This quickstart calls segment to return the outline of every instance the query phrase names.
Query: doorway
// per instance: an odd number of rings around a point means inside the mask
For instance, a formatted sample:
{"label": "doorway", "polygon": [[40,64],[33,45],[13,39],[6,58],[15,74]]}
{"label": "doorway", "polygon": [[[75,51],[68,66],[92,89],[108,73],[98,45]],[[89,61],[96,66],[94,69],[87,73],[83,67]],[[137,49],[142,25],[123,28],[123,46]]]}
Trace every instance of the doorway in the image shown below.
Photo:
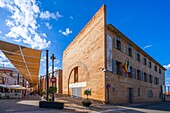
{"label": "doorway", "polygon": [[74,87],[76,88],[72,88],[72,96],[75,97],[81,97],[81,87]]}
{"label": "doorway", "polygon": [[128,88],[128,101],[129,103],[133,103],[134,93],[134,92],[133,88]]}

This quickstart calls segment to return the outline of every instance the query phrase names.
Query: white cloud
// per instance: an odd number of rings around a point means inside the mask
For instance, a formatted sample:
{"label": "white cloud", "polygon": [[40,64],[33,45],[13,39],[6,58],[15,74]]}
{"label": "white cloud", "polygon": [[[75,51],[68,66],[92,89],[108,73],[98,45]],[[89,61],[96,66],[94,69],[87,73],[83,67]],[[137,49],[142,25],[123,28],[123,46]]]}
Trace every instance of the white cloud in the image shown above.
{"label": "white cloud", "polygon": [[41,60],[43,63],[45,61],[42,57]]}
{"label": "white cloud", "polygon": [[41,58],[42,63],[43,62],[47,59],[46,58],[45,56]]}
{"label": "white cloud", "polygon": [[170,64],[162,66],[168,70],[170,69]]}
{"label": "white cloud", "polygon": [[69,29],[71,28],[66,28],[66,31],[62,31],[60,28],[59,32],[61,33],[65,36],[67,36],[73,32]]}
{"label": "white cloud", "polygon": [[5,7],[5,4],[3,0],[1,0],[0,3],[0,7]]}
{"label": "white cloud", "polygon": [[144,47],[142,48],[144,49],[149,48],[153,46],[154,45],[148,45]]}
{"label": "white cloud", "polygon": [[0,31],[0,35],[2,32],[3,31]]}
{"label": "white cloud", "polygon": [[47,20],[51,18],[53,19],[57,19],[63,17],[63,16],[58,13],[60,12],[52,13],[48,12],[50,11],[44,11],[46,12],[41,12],[40,14],[40,18],[43,19],[47,19]]}
{"label": "white cloud", "polygon": [[7,67],[5,66],[12,67],[12,64],[11,63],[2,52],[1,50],[0,53],[0,66],[4,66]]}
{"label": "white cloud", "polygon": [[168,80],[170,80],[170,78],[165,79]]}
{"label": "white cloud", "polygon": [[73,16],[70,16],[70,19],[73,19]]}
{"label": "white cloud", "polygon": [[[54,71],[62,68],[55,66],[54,67]],[[52,66],[49,66],[49,72],[52,72]]]}
{"label": "white cloud", "polygon": [[21,39],[17,39],[19,40],[15,40],[13,41],[20,42],[21,42]]}
{"label": "white cloud", "polygon": [[52,25],[50,25],[47,21],[45,24],[48,29],[52,29]]}
{"label": "white cloud", "polygon": [[[35,0],[13,0],[12,2],[9,0],[1,0],[0,3],[0,7],[3,8],[7,9],[10,13],[10,17],[9,15],[6,20],[6,24],[9,28],[9,32],[6,35],[6,37],[11,38],[15,38],[15,39],[19,38],[20,40],[22,37],[22,42],[29,45],[33,48],[43,49],[48,47],[49,46],[51,42],[46,40],[45,37],[46,36],[45,33],[42,35],[38,33],[37,28],[40,27],[37,23],[37,21],[36,21],[38,17],[41,12]],[[21,41],[19,40],[14,40],[17,41]]]}
{"label": "white cloud", "polygon": [[40,34],[45,37],[47,37],[45,33]]}
{"label": "white cloud", "polygon": [[56,63],[58,64],[60,61],[56,59],[55,62]]}

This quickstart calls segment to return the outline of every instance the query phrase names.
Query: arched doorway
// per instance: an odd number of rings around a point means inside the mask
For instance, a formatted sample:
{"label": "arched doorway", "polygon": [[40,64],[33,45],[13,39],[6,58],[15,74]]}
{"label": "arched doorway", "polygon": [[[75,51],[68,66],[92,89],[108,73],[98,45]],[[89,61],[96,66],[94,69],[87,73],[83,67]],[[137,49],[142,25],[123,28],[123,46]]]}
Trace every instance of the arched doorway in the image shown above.
{"label": "arched doorway", "polygon": [[82,89],[82,87],[86,87],[87,83],[90,79],[90,75],[87,67],[84,63],[80,62],[78,62],[74,63],[72,66],[71,65],[69,69],[71,70],[68,77],[68,94],[73,96],[80,97],[81,97]]}

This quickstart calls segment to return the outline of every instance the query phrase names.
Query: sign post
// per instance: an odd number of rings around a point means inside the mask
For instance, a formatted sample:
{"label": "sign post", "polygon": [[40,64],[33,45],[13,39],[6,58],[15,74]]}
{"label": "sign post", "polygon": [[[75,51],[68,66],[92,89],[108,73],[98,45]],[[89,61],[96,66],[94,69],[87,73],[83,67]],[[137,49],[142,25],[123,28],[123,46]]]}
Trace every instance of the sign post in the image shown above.
{"label": "sign post", "polygon": [[[55,77],[54,77],[54,61],[56,58],[54,57],[54,54],[52,54],[52,56],[50,58],[52,60],[52,79],[51,80],[53,80],[51,81],[52,82],[52,87],[54,87],[54,83],[56,81],[56,79],[54,79]],[[52,102],[54,102],[54,92],[52,93]],[[53,81],[53,82],[52,81]]]}
{"label": "sign post", "polygon": [[110,84],[108,84],[106,85],[107,89],[108,93],[107,91],[108,97],[108,105],[109,103],[109,92]]}

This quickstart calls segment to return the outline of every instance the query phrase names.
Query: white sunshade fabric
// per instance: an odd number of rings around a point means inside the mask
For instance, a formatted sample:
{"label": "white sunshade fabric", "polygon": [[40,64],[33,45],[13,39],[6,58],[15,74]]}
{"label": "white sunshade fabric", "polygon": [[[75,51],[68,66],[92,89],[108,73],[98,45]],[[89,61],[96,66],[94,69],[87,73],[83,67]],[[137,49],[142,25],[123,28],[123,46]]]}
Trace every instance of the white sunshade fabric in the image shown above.
{"label": "white sunshade fabric", "polygon": [[18,85],[10,85],[4,84],[0,84],[0,87],[11,89],[27,89],[25,87]]}
{"label": "white sunshade fabric", "polygon": [[4,84],[0,84],[0,87],[7,88],[8,88],[8,85]]}
{"label": "white sunshade fabric", "polygon": [[9,60],[15,67],[18,71],[29,83],[31,87],[35,86],[37,84],[38,80],[39,70],[40,66],[41,50],[37,50],[33,49],[18,45],[6,42],[0,40],[0,49],[5,55]]}

